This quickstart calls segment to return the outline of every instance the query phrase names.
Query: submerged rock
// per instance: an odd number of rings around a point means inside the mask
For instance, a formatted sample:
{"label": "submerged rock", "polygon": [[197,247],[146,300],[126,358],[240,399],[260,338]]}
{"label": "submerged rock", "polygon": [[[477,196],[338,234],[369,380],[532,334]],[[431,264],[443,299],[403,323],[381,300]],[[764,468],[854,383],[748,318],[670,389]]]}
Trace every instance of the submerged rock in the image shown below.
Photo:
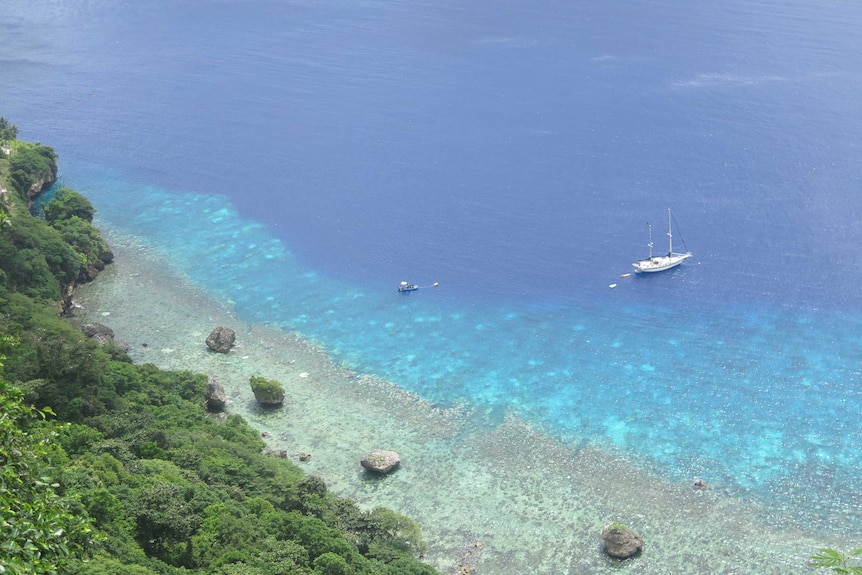
{"label": "submerged rock", "polygon": [[221,353],[228,353],[232,347],[236,338],[235,333],[232,329],[219,326],[214,329],[206,339],[207,346],[213,351]]}
{"label": "submerged rock", "polygon": [[617,523],[611,523],[603,528],[602,533],[602,537],[607,554],[614,558],[623,559],[627,559],[640,553],[644,547],[644,542],[642,538],[629,529]]}
{"label": "submerged rock", "polygon": [[459,556],[457,562],[455,573],[457,575],[471,575],[477,572],[477,566],[479,562],[481,552],[484,546],[480,540],[467,545]]}
{"label": "submerged rock", "polygon": [[400,458],[397,452],[386,450],[381,450],[377,449],[368,453],[362,458],[361,463],[362,467],[370,471],[381,474],[388,473],[400,464]]}

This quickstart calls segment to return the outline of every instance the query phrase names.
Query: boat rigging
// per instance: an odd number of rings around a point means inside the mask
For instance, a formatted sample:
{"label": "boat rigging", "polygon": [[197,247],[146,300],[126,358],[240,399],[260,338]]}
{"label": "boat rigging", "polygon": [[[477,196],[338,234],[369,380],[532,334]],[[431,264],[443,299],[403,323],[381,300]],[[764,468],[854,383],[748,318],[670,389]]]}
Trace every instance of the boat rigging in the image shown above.
{"label": "boat rigging", "polygon": [[672,218],[671,211],[669,207],[668,211],[668,231],[667,233],[669,246],[667,255],[659,256],[653,256],[652,226],[648,223],[649,233],[649,254],[648,258],[642,259],[632,264],[636,273],[646,273],[663,271],[674,268],[679,265],[686,259],[692,257],[692,253],[688,251],[684,252],[673,252]]}

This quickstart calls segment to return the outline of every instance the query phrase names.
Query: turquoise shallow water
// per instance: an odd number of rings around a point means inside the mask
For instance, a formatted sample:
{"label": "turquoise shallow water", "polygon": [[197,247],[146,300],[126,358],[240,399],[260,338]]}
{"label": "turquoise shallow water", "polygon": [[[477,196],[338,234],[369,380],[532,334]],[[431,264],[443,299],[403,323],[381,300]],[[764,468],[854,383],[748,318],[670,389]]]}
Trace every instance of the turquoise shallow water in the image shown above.
{"label": "turquoise shallow water", "polygon": [[[836,517],[848,533],[859,533],[862,510],[852,477],[858,476],[862,443],[856,417],[862,404],[857,364],[862,339],[858,317],[830,312],[734,307],[704,311],[695,303],[655,306],[632,302],[629,293],[642,288],[641,278],[620,278],[606,296],[583,305],[475,304],[468,307],[446,294],[446,284],[407,295],[350,286],[302,267],[280,241],[269,236],[263,226],[240,218],[227,199],[199,194],[183,194],[134,185],[93,170],[68,178],[93,198],[107,221],[150,238],[169,261],[247,321],[301,333],[318,342],[337,363],[349,369],[391,381],[443,407],[467,404],[483,414],[475,431],[492,428],[512,412],[575,449],[595,447],[616,452],[676,483],[702,478],[723,492],[795,514],[802,524],[834,527]],[[661,279],[682,283],[698,270],[688,266]],[[116,208],[107,200],[118,193],[128,200]]]}
{"label": "turquoise shallow water", "polygon": [[[159,249],[141,237],[127,236],[112,227],[106,228],[118,259],[96,282],[76,290],[77,322],[98,321],[110,325],[129,346],[133,359],[173,369],[192,369],[217,378],[226,388],[229,412],[243,415],[264,434],[270,449],[282,450],[308,472],[322,477],[333,491],[353,498],[365,507],[385,506],[406,513],[420,522],[430,552],[425,559],[445,573],[451,573],[467,553],[474,559],[478,572],[486,575],[537,574],[591,575],[617,573],[621,567],[630,573],[712,575],[780,575],[807,571],[806,560],[813,550],[827,544],[842,548],[853,545],[836,515],[834,525],[816,527],[800,516],[731,496],[719,485],[705,490],[693,489],[690,481],[676,482],[650,474],[611,450],[565,445],[510,413],[461,405],[444,408],[388,382],[335,365],[324,351],[301,336],[244,322],[232,314],[230,304],[209,298],[202,287],[176,275]],[[601,550],[599,533],[610,520],[625,523],[644,536],[647,551],[635,560],[622,564],[608,559]],[[283,381],[288,394],[284,407],[274,411],[257,409],[248,384],[249,376],[262,374]],[[367,476],[359,464],[360,455],[379,447],[397,449],[403,460],[398,470],[384,478]],[[210,353],[202,342],[215,324],[230,326],[237,331],[237,344],[229,355]],[[299,464],[299,452],[312,453],[310,460]]]}

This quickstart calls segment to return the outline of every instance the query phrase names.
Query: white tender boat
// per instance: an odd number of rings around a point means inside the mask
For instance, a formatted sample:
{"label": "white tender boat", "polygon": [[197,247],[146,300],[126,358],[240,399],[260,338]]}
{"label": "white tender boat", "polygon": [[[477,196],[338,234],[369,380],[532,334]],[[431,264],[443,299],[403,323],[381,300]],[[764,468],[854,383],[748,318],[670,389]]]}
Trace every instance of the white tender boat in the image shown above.
{"label": "white tender boat", "polygon": [[657,256],[653,256],[652,226],[648,224],[649,230],[649,257],[638,261],[632,264],[636,273],[658,272],[674,268],[679,265],[686,259],[692,257],[692,252],[681,253],[673,251],[672,223],[671,210],[668,209],[668,235],[669,246],[667,255]]}

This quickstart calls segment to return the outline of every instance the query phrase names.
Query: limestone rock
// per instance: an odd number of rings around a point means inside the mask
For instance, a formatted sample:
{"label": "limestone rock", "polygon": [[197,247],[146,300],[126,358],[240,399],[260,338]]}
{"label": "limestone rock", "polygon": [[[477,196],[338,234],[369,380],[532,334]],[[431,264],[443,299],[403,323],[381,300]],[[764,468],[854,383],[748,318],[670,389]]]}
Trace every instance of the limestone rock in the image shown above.
{"label": "limestone rock", "polygon": [[216,327],[206,339],[207,346],[213,351],[221,353],[228,353],[232,347],[236,338],[235,333],[232,329],[223,327]]}
{"label": "limestone rock", "polygon": [[109,248],[105,251],[101,251],[96,260],[82,267],[77,280],[78,283],[86,283],[95,279],[101,271],[105,269],[107,265],[113,262],[114,256],[113,252]]}
{"label": "limestone rock", "polygon": [[112,343],[114,339],[114,333],[112,329],[100,323],[89,323],[81,326],[81,331],[89,338],[94,339],[103,345]]}
{"label": "limestone rock", "polygon": [[362,467],[370,471],[381,474],[388,473],[400,464],[400,458],[397,452],[386,450],[381,450],[377,449],[368,453],[362,458],[361,463]]}
{"label": "limestone rock", "polygon": [[[285,397],[285,391],[283,386],[278,380],[273,380],[258,376],[252,376],[250,379],[251,388],[256,400],[261,407],[266,408],[275,408],[279,407],[283,404]],[[264,437],[271,437],[271,433],[265,430]]]}
{"label": "limestone rock", "polygon": [[626,559],[634,556],[640,553],[644,547],[644,542],[642,538],[629,529],[616,523],[611,523],[603,528],[602,532],[602,536],[607,554],[618,559]]}
{"label": "limestone rock", "polygon": [[205,397],[208,412],[221,412],[224,408],[226,404],[226,394],[222,384],[212,377],[208,377],[207,390]]}
{"label": "limestone rock", "polygon": [[112,263],[114,259],[114,254],[110,248],[105,249],[107,250],[99,252],[99,259],[102,263],[106,265]]}
{"label": "limestone rock", "polygon": [[58,171],[58,167],[56,159],[50,159],[47,169],[31,175],[36,178],[35,179],[28,190],[26,190],[26,199],[28,208],[32,207],[35,198],[51,187],[57,181]]}

